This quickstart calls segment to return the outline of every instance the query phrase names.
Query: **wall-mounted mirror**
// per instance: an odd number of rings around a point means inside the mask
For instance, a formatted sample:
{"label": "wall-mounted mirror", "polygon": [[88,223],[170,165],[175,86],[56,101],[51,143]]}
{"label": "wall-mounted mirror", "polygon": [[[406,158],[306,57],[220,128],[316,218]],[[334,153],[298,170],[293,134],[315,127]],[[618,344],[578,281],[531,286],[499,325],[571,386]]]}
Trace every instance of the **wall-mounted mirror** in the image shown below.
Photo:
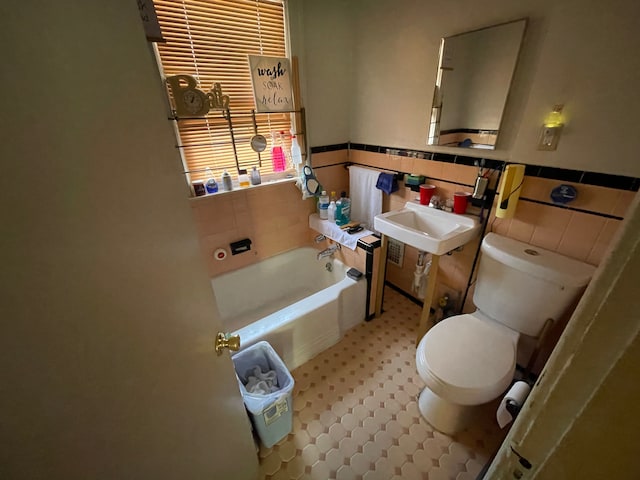
{"label": "wall-mounted mirror", "polygon": [[507,97],[514,72],[526,25],[526,19],[523,19],[441,39],[441,44],[438,70],[432,106],[427,144],[434,145],[486,149],[495,149],[496,142]]}

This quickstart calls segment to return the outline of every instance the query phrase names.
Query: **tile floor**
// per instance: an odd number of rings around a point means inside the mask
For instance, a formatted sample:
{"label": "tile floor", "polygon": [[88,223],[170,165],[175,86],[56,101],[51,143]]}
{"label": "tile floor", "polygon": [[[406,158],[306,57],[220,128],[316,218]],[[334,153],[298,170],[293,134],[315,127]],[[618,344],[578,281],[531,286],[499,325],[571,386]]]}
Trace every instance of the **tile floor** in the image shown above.
{"label": "tile floor", "polygon": [[434,430],[419,414],[416,397],[424,385],[415,368],[415,330],[421,308],[388,287],[385,291],[384,313],[380,318],[365,322],[349,331],[340,342],[292,372],[295,382],[293,397],[293,432],[271,449],[261,448],[259,452],[261,471],[264,479],[312,479],[317,480],[338,479],[393,480],[430,479],[473,480],[498,448],[506,432],[499,430],[495,420],[496,403],[481,407],[477,420],[470,428],[452,437]]}

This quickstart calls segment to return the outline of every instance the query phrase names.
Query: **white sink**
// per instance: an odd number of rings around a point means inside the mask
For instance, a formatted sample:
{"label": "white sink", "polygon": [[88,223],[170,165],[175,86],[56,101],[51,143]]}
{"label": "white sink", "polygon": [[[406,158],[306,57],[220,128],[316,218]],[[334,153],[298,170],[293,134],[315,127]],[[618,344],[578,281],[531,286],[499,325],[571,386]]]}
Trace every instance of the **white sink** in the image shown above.
{"label": "white sink", "polygon": [[467,243],[479,234],[481,226],[477,217],[446,212],[425,206],[415,202],[407,202],[404,208],[375,216],[374,221],[375,230],[399,241],[423,251],[438,255],[443,255]]}

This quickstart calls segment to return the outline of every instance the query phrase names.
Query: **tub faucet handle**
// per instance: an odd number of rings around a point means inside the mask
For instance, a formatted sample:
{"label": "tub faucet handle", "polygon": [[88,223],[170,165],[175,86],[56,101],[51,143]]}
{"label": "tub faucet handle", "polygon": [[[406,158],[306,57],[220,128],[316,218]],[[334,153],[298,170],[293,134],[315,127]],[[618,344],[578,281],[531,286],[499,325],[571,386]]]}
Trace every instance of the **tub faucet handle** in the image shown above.
{"label": "tub faucet handle", "polygon": [[315,240],[315,243],[319,243],[325,240],[326,238],[327,237],[323,234],[320,234],[316,236],[314,240]]}
{"label": "tub faucet handle", "polygon": [[336,251],[341,250],[341,246],[339,243],[335,243],[326,249],[322,251],[317,254],[317,259],[319,260],[326,257],[331,256],[336,252]]}

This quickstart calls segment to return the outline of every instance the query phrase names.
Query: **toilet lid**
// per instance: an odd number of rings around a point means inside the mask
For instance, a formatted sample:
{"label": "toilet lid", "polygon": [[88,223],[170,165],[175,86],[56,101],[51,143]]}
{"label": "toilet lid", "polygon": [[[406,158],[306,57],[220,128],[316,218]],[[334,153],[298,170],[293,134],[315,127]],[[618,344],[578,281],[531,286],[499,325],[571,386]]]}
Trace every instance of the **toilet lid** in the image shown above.
{"label": "toilet lid", "polygon": [[494,326],[471,315],[460,315],[446,319],[434,326],[420,342],[418,363],[428,371],[428,375],[444,389],[454,393],[464,390],[467,395],[476,391],[479,397],[490,396],[486,401],[493,399],[507,387],[512,378],[515,366],[516,342],[515,338],[499,327]]}

